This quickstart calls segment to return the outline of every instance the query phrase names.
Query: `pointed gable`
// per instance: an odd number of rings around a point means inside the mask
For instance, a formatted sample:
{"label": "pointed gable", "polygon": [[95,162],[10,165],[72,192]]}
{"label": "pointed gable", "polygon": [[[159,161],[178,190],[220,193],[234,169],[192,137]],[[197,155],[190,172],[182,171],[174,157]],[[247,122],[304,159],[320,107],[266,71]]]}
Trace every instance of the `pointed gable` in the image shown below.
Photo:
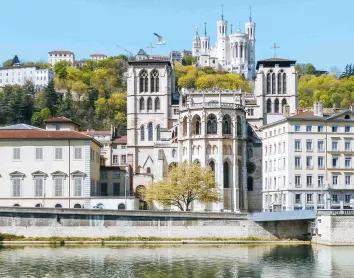
{"label": "pointed gable", "polygon": [[86,173],[85,173],[81,171],[78,170],[73,172],[72,171],[71,175],[73,178],[76,177],[81,177],[85,178],[87,176]]}
{"label": "pointed gable", "polygon": [[62,177],[66,178],[68,176],[67,174],[63,172],[58,170],[59,171],[56,171],[52,173],[51,174],[54,180],[55,177]]}
{"label": "pointed gable", "polygon": [[15,171],[9,174],[11,178],[12,179],[18,177],[22,178],[23,179],[27,176],[23,173],[18,171]]}
{"label": "pointed gable", "polygon": [[48,177],[48,174],[45,173],[39,170],[37,171],[36,171],[30,174],[33,176],[34,179],[36,176],[42,177],[46,177],[44,178]]}
{"label": "pointed gable", "polygon": [[337,120],[350,121],[354,121],[354,113],[353,111],[348,109],[349,110],[342,111],[338,113],[334,114],[327,118],[327,120]]}

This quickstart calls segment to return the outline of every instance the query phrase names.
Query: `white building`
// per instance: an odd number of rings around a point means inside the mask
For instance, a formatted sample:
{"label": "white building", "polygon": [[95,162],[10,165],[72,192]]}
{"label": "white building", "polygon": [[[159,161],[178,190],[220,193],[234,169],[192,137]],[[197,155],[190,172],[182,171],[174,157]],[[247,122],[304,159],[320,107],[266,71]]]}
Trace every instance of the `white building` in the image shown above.
{"label": "white building", "polygon": [[75,60],[75,56],[73,52],[65,50],[56,50],[48,52],[48,63],[52,65],[52,66],[56,65],[54,64],[61,61],[67,61],[71,63],[73,65]]}
{"label": "white building", "polygon": [[353,145],[354,113],[350,110],[323,109],[322,103],[315,103],[312,111],[298,111],[298,114],[269,124],[262,127],[263,139],[263,211],[307,210],[320,209],[352,209],[354,202],[354,188]]}
{"label": "white building", "polygon": [[48,85],[49,80],[54,79],[54,72],[50,69],[41,69],[35,66],[25,66],[18,64],[11,67],[0,67],[0,87],[3,87],[7,85],[24,85],[28,81],[32,82],[36,87],[44,87]]}
{"label": "white building", "polygon": [[102,60],[107,59],[107,56],[104,54],[91,54],[90,56],[91,60],[98,61]]}
{"label": "white building", "polygon": [[198,58],[198,66],[201,67],[209,66],[221,70],[243,74],[247,78],[251,80],[255,75],[256,70],[255,67],[256,63],[255,56],[255,31],[256,25],[252,20],[251,16],[249,17],[249,21],[245,23],[245,32],[242,32],[240,25],[235,33],[233,32],[231,24],[231,32],[228,34],[228,21],[225,19],[222,13],[221,20],[217,21],[217,40],[214,47],[210,44],[210,38],[207,34],[206,23],[204,33],[201,37],[197,26],[196,31],[192,44],[192,55]]}

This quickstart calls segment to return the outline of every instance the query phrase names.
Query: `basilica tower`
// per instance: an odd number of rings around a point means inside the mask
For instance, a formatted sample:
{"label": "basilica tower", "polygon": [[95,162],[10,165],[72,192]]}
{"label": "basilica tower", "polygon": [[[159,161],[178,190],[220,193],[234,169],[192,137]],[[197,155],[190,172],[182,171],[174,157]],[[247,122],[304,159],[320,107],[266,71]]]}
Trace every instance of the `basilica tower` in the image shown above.
{"label": "basilica tower", "polygon": [[201,53],[201,41],[198,31],[198,27],[196,27],[196,33],[193,39],[192,46],[192,56],[195,57],[199,57]]}
{"label": "basilica tower", "polygon": [[245,23],[245,29],[248,36],[249,41],[249,45],[248,50],[249,51],[248,56],[248,67],[250,71],[249,72],[252,77],[255,77],[255,64],[256,60],[255,55],[255,44],[256,40],[255,37],[255,33],[256,23],[252,22],[251,10],[251,6],[250,8],[250,12],[249,21]]}
{"label": "basilica tower", "polygon": [[210,42],[210,38],[211,37],[207,36],[207,32],[206,27],[207,23],[203,23],[205,24],[204,34],[205,35],[200,38],[201,46],[201,54],[209,55],[207,54],[209,54]]}
{"label": "basilica tower", "polygon": [[217,56],[219,59],[219,63],[221,63],[224,67],[225,65],[225,61],[227,58],[227,43],[228,39],[227,34],[228,21],[226,20],[224,20],[223,9],[222,11],[221,20],[217,21],[217,32],[218,36],[217,43],[218,46],[217,51]]}

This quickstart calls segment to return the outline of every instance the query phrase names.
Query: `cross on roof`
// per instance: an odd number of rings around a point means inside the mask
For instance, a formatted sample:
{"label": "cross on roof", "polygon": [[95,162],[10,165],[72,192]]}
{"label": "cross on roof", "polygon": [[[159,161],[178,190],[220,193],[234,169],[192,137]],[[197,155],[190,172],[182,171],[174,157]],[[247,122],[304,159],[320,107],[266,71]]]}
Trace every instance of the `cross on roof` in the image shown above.
{"label": "cross on roof", "polygon": [[151,42],[149,46],[146,47],[149,48],[150,48],[150,57],[152,54],[152,49],[155,48],[152,44]]}
{"label": "cross on roof", "polygon": [[276,52],[278,48],[281,48],[279,47],[278,47],[276,43],[275,42],[272,48],[274,51],[274,58],[276,58]]}

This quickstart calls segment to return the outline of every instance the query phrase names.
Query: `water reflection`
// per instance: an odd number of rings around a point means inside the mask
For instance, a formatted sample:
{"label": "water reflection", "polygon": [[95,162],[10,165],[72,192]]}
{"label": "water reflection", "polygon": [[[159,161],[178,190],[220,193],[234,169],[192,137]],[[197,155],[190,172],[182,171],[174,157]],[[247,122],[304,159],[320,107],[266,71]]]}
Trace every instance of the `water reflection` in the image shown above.
{"label": "water reflection", "polygon": [[353,277],[352,272],[354,265],[354,248],[348,247],[329,247],[304,245],[294,246],[259,245],[237,246],[233,245],[207,246],[188,246],[142,246],[90,247],[8,247],[0,249],[0,277],[150,277],[254,277]]}

